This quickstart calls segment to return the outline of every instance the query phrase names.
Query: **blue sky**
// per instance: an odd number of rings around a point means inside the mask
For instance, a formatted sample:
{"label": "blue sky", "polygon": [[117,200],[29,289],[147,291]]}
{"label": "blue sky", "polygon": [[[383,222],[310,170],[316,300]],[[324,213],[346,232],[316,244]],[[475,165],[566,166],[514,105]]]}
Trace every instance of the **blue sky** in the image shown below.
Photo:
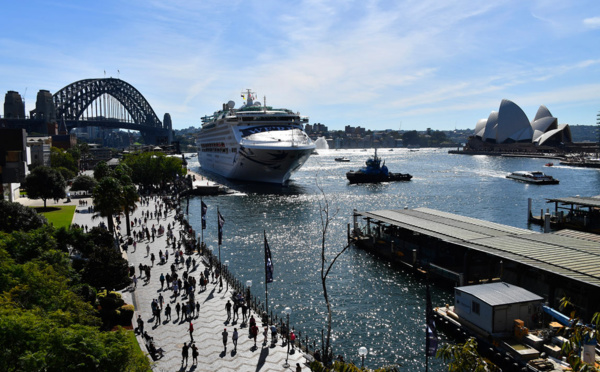
{"label": "blue sky", "polygon": [[420,0],[410,1],[214,1],[210,0],[138,1],[23,1],[3,1],[0,43],[0,94],[12,89],[26,95],[26,110],[33,110],[37,91],[45,88],[53,93],[76,80],[116,76],[133,85],[145,96],[160,118],[169,111],[176,129],[200,125],[200,117],[213,112],[230,99],[241,105],[240,91],[250,87],[270,105],[290,108],[334,129],[342,129],[346,124],[374,129],[474,129],[477,119],[486,118],[504,97],[517,103],[532,120],[539,105],[545,104],[560,123],[594,125],[600,108],[600,1],[511,0],[501,1]]}

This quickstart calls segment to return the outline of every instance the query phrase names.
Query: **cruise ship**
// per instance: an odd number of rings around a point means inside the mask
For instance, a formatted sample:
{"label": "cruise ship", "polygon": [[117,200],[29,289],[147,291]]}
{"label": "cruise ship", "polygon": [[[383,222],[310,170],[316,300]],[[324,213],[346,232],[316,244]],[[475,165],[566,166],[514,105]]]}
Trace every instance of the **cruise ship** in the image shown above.
{"label": "cruise ship", "polygon": [[202,127],[197,141],[198,159],[203,170],[215,173],[230,179],[239,180],[283,184],[287,183],[291,175],[305,163],[315,149],[315,145],[303,130],[303,124],[308,122],[308,118],[285,108],[278,109],[266,105],[266,97],[263,104],[256,100],[255,93],[249,89],[241,94],[247,103],[236,109],[233,100],[223,105],[222,109],[209,116],[202,117]]}

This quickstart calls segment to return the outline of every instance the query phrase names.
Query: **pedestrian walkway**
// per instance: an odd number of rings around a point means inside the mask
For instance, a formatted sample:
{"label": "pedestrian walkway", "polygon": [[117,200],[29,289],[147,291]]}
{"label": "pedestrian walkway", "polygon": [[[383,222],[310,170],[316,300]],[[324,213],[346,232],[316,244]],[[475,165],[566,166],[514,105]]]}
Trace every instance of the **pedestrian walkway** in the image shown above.
{"label": "pedestrian walkway", "polygon": [[[253,340],[249,337],[248,326],[242,327],[240,323],[232,324],[226,321],[227,317],[225,307],[227,300],[231,299],[232,290],[219,292],[218,284],[209,283],[205,291],[199,293],[199,284],[196,285],[195,299],[200,305],[200,312],[191,318],[194,327],[193,338],[199,352],[198,365],[193,365],[191,348],[188,363],[182,362],[182,349],[185,343],[190,344],[189,323],[182,320],[182,314],[178,318],[175,308],[177,303],[184,304],[182,296],[174,297],[172,290],[166,289],[166,283],[161,290],[160,275],[170,273],[174,259],[172,247],[167,247],[167,238],[165,234],[138,243],[135,251],[130,244],[126,255],[131,266],[134,266],[138,280],[136,289],[132,287],[122,292],[126,302],[133,303],[136,309],[133,322],[140,314],[144,323],[144,329],[152,337],[156,347],[164,349],[164,356],[155,362],[153,371],[274,371],[295,370],[298,362],[307,372],[306,360],[302,351],[297,350],[288,356],[280,337],[277,345],[271,345],[269,331],[269,341],[264,346],[262,331],[266,325],[261,323],[259,316],[252,312],[260,329],[256,349]],[[160,322],[156,325],[150,304],[162,294],[165,308],[169,303],[172,309],[171,320],[166,320],[163,309]],[[175,236],[179,237],[180,224],[175,221],[175,213],[171,209],[166,218],[148,219],[147,226],[150,230],[153,224],[157,229],[161,224],[166,230],[167,224],[175,225]],[[146,251],[147,243],[150,247],[150,253],[154,253],[156,260],[151,270],[151,278],[147,283],[144,276],[140,279],[139,264],[152,266],[150,256]],[[195,268],[190,268],[189,274],[197,279],[205,267],[199,255],[193,254],[196,264]],[[155,201],[151,201],[149,206],[139,206],[129,219],[142,218],[142,212],[155,212]],[[159,250],[169,250],[169,259],[164,265],[160,265]],[[84,213],[77,213],[73,223],[89,224]],[[239,336],[237,351],[234,351],[232,340],[234,328],[238,329]],[[223,348],[222,333],[226,327],[228,334],[227,349]],[[121,234],[126,235],[125,218],[121,218]],[[144,351],[145,347],[143,339],[138,335],[138,341]],[[181,277],[185,269],[181,266],[176,272]],[[287,356],[290,368],[283,368]],[[139,224],[132,229],[140,231]]]}

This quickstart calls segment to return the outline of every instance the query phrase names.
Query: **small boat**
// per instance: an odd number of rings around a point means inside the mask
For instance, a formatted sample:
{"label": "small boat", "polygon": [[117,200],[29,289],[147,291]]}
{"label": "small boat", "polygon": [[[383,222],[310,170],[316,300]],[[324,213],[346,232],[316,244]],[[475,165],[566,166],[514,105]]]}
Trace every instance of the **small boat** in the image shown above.
{"label": "small boat", "polygon": [[350,162],[350,159],[346,157],[340,157],[333,159],[338,162]]}
{"label": "small boat", "polygon": [[505,177],[509,178],[529,183],[542,185],[543,184],[557,184],[560,182],[549,175],[545,175],[542,171],[530,171],[532,172],[524,171],[518,171],[510,174]]}
{"label": "small boat", "polygon": [[374,156],[366,161],[366,166],[357,171],[352,170],[346,173],[346,176],[350,183],[374,183],[396,181],[410,181],[413,175],[407,174],[389,172],[387,166],[385,166],[385,162],[381,165],[381,160],[377,155],[377,150],[376,148]]}
{"label": "small boat", "polygon": [[545,166],[550,167],[554,165],[552,162],[548,162],[550,163],[546,163]]}

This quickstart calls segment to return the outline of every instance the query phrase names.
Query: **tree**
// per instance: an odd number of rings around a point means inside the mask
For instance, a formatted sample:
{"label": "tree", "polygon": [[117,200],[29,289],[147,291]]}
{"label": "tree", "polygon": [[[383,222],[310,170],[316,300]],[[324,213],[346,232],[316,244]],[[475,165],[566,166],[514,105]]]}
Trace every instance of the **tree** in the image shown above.
{"label": "tree", "polygon": [[[573,324],[570,336],[567,341],[562,344],[562,353],[566,356],[567,361],[574,371],[581,372],[596,372],[600,370],[591,365],[585,364],[581,357],[581,346],[587,343],[593,343],[598,344],[600,341],[600,334],[598,330],[600,329],[600,312],[595,313],[592,318],[591,325],[584,324],[580,318],[576,316],[575,311],[571,311],[570,318]],[[574,307],[569,298],[562,298],[560,308],[562,310],[567,307]]]}
{"label": "tree", "polygon": [[2,230],[9,233],[16,230],[28,231],[42,227],[47,222],[45,217],[36,213],[34,209],[26,207],[18,203],[0,200],[0,225]]}
{"label": "tree", "polygon": [[114,177],[103,177],[93,191],[93,202],[95,211],[102,217],[107,218],[109,231],[113,234],[114,230],[113,215],[121,211],[121,202],[122,186]]}
{"label": "tree", "polygon": [[408,131],[402,134],[402,139],[405,146],[408,145],[415,145],[419,144],[419,140],[420,140],[418,132],[415,130],[411,131]]}
{"label": "tree", "polygon": [[46,208],[46,201],[50,198],[64,198],[66,195],[65,191],[66,185],[65,181],[59,172],[46,166],[38,166],[25,178],[24,187],[29,198],[33,199],[37,199],[41,198],[44,202],[44,208]]}
{"label": "tree", "polygon": [[68,180],[69,180],[73,179],[76,175],[75,173],[68,168],[64,167],[56,167],[58,168],[53,168],[57,171],[62,175],[63,179]]}
{"label": "tree", "polygon": [[322,227],[321,234],[321,282],[328,313],[327,318],[327,332],[323,358],[325,365],[329,365],[331,361],[330,356],[331,325],[332,323],[332,310],[328,295],[326,281],[330,271],[338,258],[348,249],[349,245],[348,244],[335,254],[329,263],[327,265],[326,248],[326,241],[329,224],[335,217],[337,211],[330,217],[329,202],[321,186],[317,185],[322,195],[322,199],[319,200],[319,208]]}
{"label": "tree", "polygon": [[131,280],[129,276],[129,270],[128,263],[116,249],[108,247],[96,247],[89,257],[84,267],[82,274],[82,280],[91,285],[99,289],[103,288],[109,290],[119,290],[124,288],[131,284]]}
{"label": "tree", "polygon": [[449,362],[449,372],[484,372],[501,371],[496,365],[486,363],[477,351],[477,341],[472,336],[463,344],[453,345],[455,344],[446,344],[437,351],[436,357],[441,358],[445,361]]}
{"label": "tree", "polygon": [[139,200],[139,196],[137,190],[133,184],[123,186],[123,191],[121,195],[121,205],[126,217],[126,226],[127,236],[131,236],[130,219],[130,213],[134,211],[137,207],[137,203]]}
{"label": "tree", "polygon": [[101,161],[95,166],[94,171],[94,177],[98,182],[102,179],[106,177],[112,176],[112,172],[105,161]]}
{"label": "tree", "polygon": [[92,192],[94,188],[97,184],[97,182],[93,177],[86,175],[80,175],[75,178],[71,187],[71,191],[83,191]]}
{"label": "tree", "polygon": [[50,162],[52,168],[57,168],[64,167],[75,173],[79,172],[78,171],[77,161],[73,158],[72,154],[69,153],[59,148],[55,147],[51,147],[51,164]]}

